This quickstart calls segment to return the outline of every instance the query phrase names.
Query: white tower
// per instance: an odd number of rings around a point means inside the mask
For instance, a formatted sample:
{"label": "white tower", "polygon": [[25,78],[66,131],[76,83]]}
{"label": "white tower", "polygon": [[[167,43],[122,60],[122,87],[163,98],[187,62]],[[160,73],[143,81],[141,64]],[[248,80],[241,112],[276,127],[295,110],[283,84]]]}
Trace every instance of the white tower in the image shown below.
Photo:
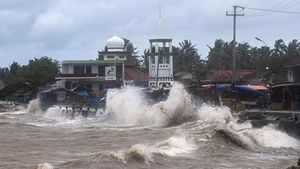
{"label": "white tower", "polygon": [[162,20],[161,16],[161,12],[160,5],[159,6],[159,18],[158,22],[160,38],[150,39],[149,40],[150,44],[149,69],[149,87],[152,88],[158,88],[163,87],[167,88],[171,87],[172,84],[174,79],[173,78],[173,65],[172,44],[172,39],[168,38],[163,38],[165,31]]}

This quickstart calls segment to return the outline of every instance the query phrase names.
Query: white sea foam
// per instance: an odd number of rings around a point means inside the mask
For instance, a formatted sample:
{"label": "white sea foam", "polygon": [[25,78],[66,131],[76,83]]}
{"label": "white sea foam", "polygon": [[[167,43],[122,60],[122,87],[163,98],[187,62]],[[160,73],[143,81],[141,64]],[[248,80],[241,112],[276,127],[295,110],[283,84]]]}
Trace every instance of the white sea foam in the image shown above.
{"label": "white sea foam", "polygon": [[47,163],[40,163],[42,164],[38,164],[36,169],[54,169],[54,168],[51,164]]}
{"label": "white sea foam", "polygon": [[155,148],[155,152],[161,154],[169,156],[178,156],[193,152],[193,151],[197,149],[197,146],[192,139],[187,138],[189,137],[183,136],[173,136],[173,137],[158,143],[154,146]]}

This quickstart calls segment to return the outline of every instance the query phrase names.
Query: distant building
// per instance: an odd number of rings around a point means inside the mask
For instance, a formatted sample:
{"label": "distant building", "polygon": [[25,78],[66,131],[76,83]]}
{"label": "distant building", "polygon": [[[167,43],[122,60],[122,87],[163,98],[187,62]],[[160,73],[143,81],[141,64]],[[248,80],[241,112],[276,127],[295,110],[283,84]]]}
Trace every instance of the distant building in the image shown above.
{"label": "distant building", "polygon": [[136,65],[132,63],[128,57],[129,53],[128,53],[125,45],[125,41],[121,38],[117,36],[113,36],[106,41],[105,51],[98,52],[98,58],[95,60],[66,60],[62,61],[62,73],[55,79],[59,80],[58,84],[65,88],[70,89],[80,85],[81,86],[91,89],[94,91],[100,91],[106,89],[112,88],[119,87],[128,82],[133,85],[147,83],[148,73],[143,71]]}
{"label": "distant building", "polygon": [[158,38],[160,39],[151,39],[149,40],[150,44],[150,48],[149,67],[149,87],[151,88],[166,87],[170,87],[172,84],[174,79],[173,78],[173,65],[172,44],[172,39],[162,38]]}
{"label": "distant building", "polygon": [[[249,70],[237,70],[237,73],[238,81],[246,83],[249,83],[258,82],[265,78],[264,77],[262,74],[255,71]],[[208,75],[208,80],[219,83],[231,83],[232,81],[232,70],[216,70],[214,71]]]}
{"label": "distant building", "polygon": [[288,82],[300,82],[300,56],[295,59],[289,64],[285,66],[287,69],[288,70],[287,77]]}

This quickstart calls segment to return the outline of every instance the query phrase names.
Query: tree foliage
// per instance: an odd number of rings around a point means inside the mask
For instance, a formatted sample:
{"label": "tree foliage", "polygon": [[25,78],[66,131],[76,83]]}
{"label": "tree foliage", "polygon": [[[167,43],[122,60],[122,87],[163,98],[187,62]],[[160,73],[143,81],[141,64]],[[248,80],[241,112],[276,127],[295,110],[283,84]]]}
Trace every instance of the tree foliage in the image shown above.
{"label": "tree foliage", "polygon": [[43,57],[39,58],[35,58],[28,61],[30,62],[26,65],[22,66],[16,62],[14,62],[8,67],[10,68],[0,68],[0,77],[8,84],[27,83],[36,91],[38,86],[42,86],[53,82],[55,77],[59,71],[59,62],[50,58],[46,56]]}
{"label": "tree foliage", "polygon": [[25,68],[24,77],[25,81],[29,83],[33,88],[37,88],[38,86],[42,86],[55,81],[55,77],[59,72],[59,62],[48,57],[43,57],[39,59],[37,58],[32,59],[34,60],[30,60],[28,64]]}
{"label": "tree foliage", "polygon": [[123,38],[125,42],[125,46],[127,53],[128,51],[128,56],[129,58],[127,59],[131,59],[135,64],[140,65],[140,56],[138,54],[137,47],[134,47],[132,42],[129,39]]}

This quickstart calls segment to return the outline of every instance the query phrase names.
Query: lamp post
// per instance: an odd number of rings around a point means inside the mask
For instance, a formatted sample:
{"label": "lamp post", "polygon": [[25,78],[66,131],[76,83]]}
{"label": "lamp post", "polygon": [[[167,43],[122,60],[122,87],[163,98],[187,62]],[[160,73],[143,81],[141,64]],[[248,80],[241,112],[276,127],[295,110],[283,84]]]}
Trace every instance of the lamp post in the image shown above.
{"label": "lamp post", "polygon": [[267,47],[267,46],[266,42],[257,37],[255,37],[256,40],[261,42],[264,43],[265,46]]}
{"label": "lamp post", "polygon": [[[265,70],[266,72],[265,77],[268,82],[269,71],[270,73],[269,66],[269,59],[268,61],[269,58],[267,54],[266,56],[266,65]],[[268,46],[265,41],[264,41],[261,39],[257,37],[255,37],[256,40],[262,42],[263,43],[265,48],[266,48],[267,50]]]}

